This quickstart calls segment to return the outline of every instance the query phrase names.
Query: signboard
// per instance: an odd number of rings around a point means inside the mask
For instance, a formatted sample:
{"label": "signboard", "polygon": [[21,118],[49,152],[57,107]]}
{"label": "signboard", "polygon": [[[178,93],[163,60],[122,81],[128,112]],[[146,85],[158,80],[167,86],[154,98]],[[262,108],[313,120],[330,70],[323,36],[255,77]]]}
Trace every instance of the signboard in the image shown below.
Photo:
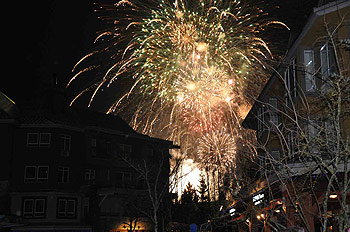
{"label": "signboard", "polygon": [[231,208],[229,211],[230,216],[233,216],[235,214],[236,210],[235,208]]}
{"label": "signboard", "polygon": [[261,194],[258,194],[254,196],[253,197],[253,201],[254,205],[258,205],[262,203],[264,198],[264,194],[263,193],[259,193]]}

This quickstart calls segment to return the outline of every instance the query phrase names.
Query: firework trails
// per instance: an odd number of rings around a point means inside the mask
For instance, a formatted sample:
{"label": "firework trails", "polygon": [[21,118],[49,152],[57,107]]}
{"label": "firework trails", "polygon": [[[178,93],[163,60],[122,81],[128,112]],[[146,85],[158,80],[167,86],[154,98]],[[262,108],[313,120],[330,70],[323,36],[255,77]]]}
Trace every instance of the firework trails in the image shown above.
{"label": "firework trails", "polygon": [[[90,105],[100,91],[114,85],[118,88],[114,102],[107,113],[116,113],[127,119],[134,128],[143,133],[172,140],[180,144],[185,153],[199,154],[203,160],[212,161],[203,157],[207,146],[211,147],[223,144],[227,155],[234,156],[235,142],[230,139],[239,127],[241,106],[246,107],[245,93],[256,91],[261,82],[261,71],[266,60],[272,57],[267,45],[259,34],[269,24],[284,24],[277,22],[263,20],[263,11],[239,1],[219,0],[122,0],[113,5],[99,5],[98,11],[108,27],[97,36],[95,49],[76,64],[73,71],[77,73],[68,84],[94,70],[103,70],[106,64],[107,68],[86,88],[82,90],[72,102],[85,93],[91,92]],[[196,147],[200,144],[198,153]],[[220,153],[220,148],[215,149]]]}

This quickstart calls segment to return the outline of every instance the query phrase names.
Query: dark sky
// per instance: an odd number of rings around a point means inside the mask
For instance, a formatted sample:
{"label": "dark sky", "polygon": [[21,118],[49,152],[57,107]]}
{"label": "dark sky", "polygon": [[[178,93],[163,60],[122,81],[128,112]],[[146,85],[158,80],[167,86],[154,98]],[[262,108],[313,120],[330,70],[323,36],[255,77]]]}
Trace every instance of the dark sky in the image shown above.
{"label": "dark sky", "polygon": [[[11,49],[4,67],[10,70],[2,75],[0,89],[21,106],[29,101],[33,105],[33,99],[42,98],[41,92],[57,80],[59,85],[64,86],[72,75],[71,71],[75,63],[91,49],[97,30],[103,27],[94,11],[93,0],[72,1],[64,0],[47,0],[43,1],[9,1],[3,6],[4,12],[8,10],[11,15],[2,20],[5,24],[3,35],[5,41],[3,49]],[[269,12],[271,17],[283,21],[291,27],[293,31],[298,31],[304,24],[313,6],[317,5],[318,0],[264,0],[255,0]],[[284,32],[270,35],[274,42],[289,40],[290,32]],[[104,2],[114,2],[111,0],[104,0]]]}

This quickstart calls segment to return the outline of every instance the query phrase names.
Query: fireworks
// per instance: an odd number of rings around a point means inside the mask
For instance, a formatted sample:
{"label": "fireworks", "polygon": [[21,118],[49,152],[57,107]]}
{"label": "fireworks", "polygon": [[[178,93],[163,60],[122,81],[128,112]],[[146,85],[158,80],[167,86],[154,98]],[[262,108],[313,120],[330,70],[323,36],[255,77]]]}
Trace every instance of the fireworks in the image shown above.
{"label": "fireworks", "polygon": [[228,133],[224,127],[224,129],[211,131],[201,137],[199,143],[197,152],[200,159],[203,167],[209,170],[226,171],[226,169],[231,169],[234,165],[235,149],[235,142],[232,134]]}
{"label": "fireworks", "polygon": [[[85,63],[91,63],[92,57],[107,57],[108,67],[102,76],[97,76],[94,82],[77,96],[91,92],[90,104],[101,90],[109,87],[113,84],[119,87],[114,104],[109,108],[108,113],[116,113],[127,119],[136,130],[150,135],[174,140],[186,149],[197,143],[198,138],[202,138],[200,154],[204,154],[204,144],[212,143],[216,144],[233,143],[228,137],[237,125],[233,121],[241,103],[246,104],[242,96],[249,88],[254,89],[261,81],[261,70],[264,66],[264,60],[271,56],[268,46],[258,34],[269,24],[284,24],[273,21],[264,21],[262,11],[258,8],[254,8],[239,1],[217,0],[141,0],[122,0],[113,5],[100,5],[101,18],[110,26],[105,30],[100,32],[96,39],[96,49],[79,61],[74,69],[80,70],[68,83],[103,65],[101,63],[80,67]],[[225,150],[225,154],[230,156],[234,154],[233,147]],[[222,127],[228,126],[227,133],[224,133]],[[219,136],[218,141],[212,136]]]}

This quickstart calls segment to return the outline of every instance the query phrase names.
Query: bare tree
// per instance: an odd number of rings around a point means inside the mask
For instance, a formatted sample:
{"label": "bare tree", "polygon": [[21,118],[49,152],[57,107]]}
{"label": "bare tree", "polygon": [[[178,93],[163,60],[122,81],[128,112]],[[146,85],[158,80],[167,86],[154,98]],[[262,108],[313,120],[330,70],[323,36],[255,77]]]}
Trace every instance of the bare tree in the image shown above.
{"label": "bare tree", "polygon": [[[344,231],[350,227],[349,217],[350,190],[350,84],[349,39],[339,39],[339,31],[345,27],[345,16],[340,16],[339,22],[331,26],[325,21],[325,36],[317,39],[314,44],[320,53],[321,64],[308,69],[307,64],[302,66],[290,63],[285,64],[286,73],[281,74],[276,70],[276,81],[279,81],[285,90],[283,95],[276,94],[271,101],[264,99],[260,99],[256,102],[260,107],[257,115],[260,132],[264,131],[257,145],[257,150],[249,157],[255,157],[255,166],[260,169],[261,180],[263,180],[270,199],[276,199],[278,194],[275,189],[281,190],[283,202],[277,202],[284,207],[278,210],[271,208],[263,210],[251,205],[255,215],[274,231],[281,231],[287,227],[298,226],[307,231],[315,231],[316,219],[321,231],[328,231],[327,228],[337,231]],[[292,83],[288,72],[304,72],[313,95],[304,92],[296,82]],[[250,182],[251,186],[247,188],[254,192],[255,183]]]}
{"label": "bare tree", "polygon": [[[142,207],[138,206],[136,209],[149,218],[153,222],[155,232],[164,231],[164,215],[168,214],[167,210],[168,210],[167,204],[170,204],[170,193],[176,185],[178,173],[182,162],[182,158],[173,157],[169,156],[168,147],[160,146],[145,149],[145,151],[142,157],[133,157],[120,156],[127,164],[131,168],[139,174],[139,179],[143,182],[144,190],[143,195],[139,197],[139,201],[142,201],[142,204],[136,204],[138,205],[142,205]],[[159,216],[163,214],[163,218]],[[170,158],[171,162],[169,163]]]}

